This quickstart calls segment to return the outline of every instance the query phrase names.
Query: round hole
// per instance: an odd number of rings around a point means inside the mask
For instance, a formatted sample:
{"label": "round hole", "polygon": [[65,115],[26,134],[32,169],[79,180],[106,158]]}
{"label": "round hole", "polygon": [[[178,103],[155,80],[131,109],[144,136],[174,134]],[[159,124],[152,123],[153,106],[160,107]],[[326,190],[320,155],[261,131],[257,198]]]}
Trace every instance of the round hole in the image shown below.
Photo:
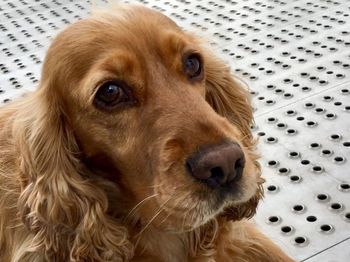
{"label": "round hole", "polygon": [[276,143],[278,139],[274,137],[267,137],[265,141],[270,144]]}
{"label": "round hole", "polygon": [[344,214],[344,219],[345,221],[350,222],[350,212]]}
{"label": "round hole", "polygon": [[283,98],[289,99],[293,97],[293,94],[289,93],[285,93],[283,96],[285,97]]}
{"label": "round hole", "polygon": [[326,194],[322,193],[317,195],[317,200],[321,202],[325,202],[329,201],[329,196]]}
{"label": "round hole", "polygon": [[292,116],[296,115],[297,112],[294,110],[288,110],[284,113],[289,116]]}
{"label": "round hole", "polygon": [[345,162],[345,158],[340,156],[336,156],[335,158],[334,156],[333,162],[337,164],[341,164]]}
{"label": "round hole", "polygon": [[298,213],[304,213],[306,209],[307,208],[303,205],[299,204],[300,205],[294,205],[292,209],[293,212]]}
{"label": "round hole", "polygon": [[279,123],[276,125],[278,129],[284,129],[288,126],[287,125],[283,123]]}
{"label": "round hole", "polygon": [[265,103],[267,105],[271,105],[275,104],[275,101],[273,100],[266,100]]}
{"label": "round hole", "polygon": [[349,94],[350,93],[349,89],[342,89],[341,92],[343,94]]}
{"label": "round hole", "polygon": [[333,232],[334,231],[334,227],[328,224],[325,224],[321,225],[319,229],[320,231],[320,232],[328,234]]}
{"label": "round hole", "polygon": [[326,224],[325,225],[321,225],[320,228],[322,231],[329,231],[331,228],[331,226]]}
{"label": "round hole", "polygon": [[273,167],[277,166],[278,165],[278,161],[274,160],[270,160],[269,162],[268,160],[268,166]]}
{"label": "round hole", "polygon": [[304,106],[305,108],[310,109],[315,107],[315,104],[308,102],[309,103],[305,103]]}
{"label": "round hole", "polygon": [[306,119],[305,118],[301,116],[296,118],[298,121],[302,121]]}
{"label": "round hole", "polygon": [[283,234],[287,234],[287,235],[292,233],[293,229],[291,226],[282,226],[281,229],[281,233]]}
{"label": "round hole", "polygon": [[316,108],[315,111],[316,113],[321,114],[325,112],[326,110],[322,108]]}
{"label": "round hole", "polygon": [[300,89],[304,92],[308,92],[311,91],[311,88],[309,87],[303,87]]}
{"label": "round hole", "polygon": [[350,192],[350,184],[347,183],[343,183],[339,185],[338,188],[340,191],[345,192]]}
{"label": "round hole", "polygon": [[338,203],[331,203],[329,207],[332,211],[336,212],[340,212],[339,211],[343,210],[344,206],[342,204]]}
{"label": "round hole", "polygon": [[324,170],[324,168],[320,166],[317,165],[312,167],[312,172],[318,174],[322,173]]}
{"label": "round hole", "polygon": [[267,117],[267,122],[270,123],[276,123],[277,121],[278,120],[274,117],[269,117],[268,119]]}
{"label": "round hole", "polygon": [[322,146],[320,144],[315,142],[316,143],[312,143],[308,146],[312,149],[316,149],[315,150],[320,148]]}
{"label": "round hole", "polygon": [[350,147],[350,142],[344,142],[343,145],[345,147]]}
{"label": "round hole", "polygon": [[281,218],[277,216],[270,216],[268,219],[268,224],[279,224],[281,222]]}
{"label": "round hole", "polygon": [[336,119],[336,115],[333,113],[329,113],[325,115],[325,118],[329,120],[333,120]]}
{"label": "round hole", "polygon": [[306,124],[307,127],[313,127],[317,126],[317,122],[313,121],[307,121]]}
{"label": "round hole", "polygon": [[306,246],[308,241],[307,242],[307,238],[303,236],[297,236],[299,237],[295,237],[293,241],[296,246]]}
{"label": "round hole", "polygon": [[278,173],[281,175],[285,175],[289,173],[290,171],[290,169],[282,167],[283,168],[279,168]]}
{"label": "round hole", "polygon": [[303,165],[309,165],[310,163],[310,161],[308,160],[302,160],[301,163]]}
{"label": "round hole", "polygon": [[287,79],[283,79],[283,82],[287,84],[290,83],[294,82],[293,81],[292,79],[286,78]]}
{"label": "round hole", "polygon": [[333,134],[330,136],[330,140],[334,141],[338,141],[341,140],[342,136],[338,134]]}
{"label": "round hole", "polygon": [[288,153],[288,157],[294,159],[299,158],[300,157],[300,153],[298,152],[292,151]]}
{"label": "round hole", "polygon": [[302,179],[300,176],[294,175],[289,177],[291,183],[300,183]]}
{"label": "round hole", "polygon": [[315,216],[309,216],[305,219],[309,222],[313,222],[317,221],[317,217]]}
{"label": "round hole", "polygon": [[328,81],[324,80],[320,80],[319,83],[321,86],[327,85],[328,83]]}
{"label": "round hole", "polygon": [[273,185],[269,185],[267,188],[268,192],[271,193],[276,193],[280,190],[279,189],[277,186]]}
{"label": "round hole", "polygon": [[260,136],[265,136],[266,135],[265,132],[258,132],[257,135]]}
{"label": "round hole", "polygon": [[328,96],[323,96],[323,100],[327,102],[329,102],[333,100],[335,98],[331,96],[326,95]]}
{"label": "round hole", "polygon": [[321,152],[321,156],[323,156],[327,157],[333,154],[333,152],[332,151],[327,149],[323,149]]}
{"label": "round hole", "polygon": [[296,135],[297,134],[297,130],[293,129],[288,129],[286,132],[286,134],[292,136],[292,135]]}

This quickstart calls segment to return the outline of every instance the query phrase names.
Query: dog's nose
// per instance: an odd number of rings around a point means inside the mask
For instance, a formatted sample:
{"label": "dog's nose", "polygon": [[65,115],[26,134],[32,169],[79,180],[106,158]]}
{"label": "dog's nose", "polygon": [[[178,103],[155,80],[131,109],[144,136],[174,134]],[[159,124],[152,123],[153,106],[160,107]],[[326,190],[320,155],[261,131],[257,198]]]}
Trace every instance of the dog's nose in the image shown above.
{"label": "dog's nose", "polygon": [[226,143],[217,144],[208,146],[196,152],[189,157],[186,162],[186,166],[190,174],[195,178],[205,183],[209,186],[213,188],[232,184],[239,180],[242,176],[245,163],[244,153],[238,144],[230,142],[224,142]]}

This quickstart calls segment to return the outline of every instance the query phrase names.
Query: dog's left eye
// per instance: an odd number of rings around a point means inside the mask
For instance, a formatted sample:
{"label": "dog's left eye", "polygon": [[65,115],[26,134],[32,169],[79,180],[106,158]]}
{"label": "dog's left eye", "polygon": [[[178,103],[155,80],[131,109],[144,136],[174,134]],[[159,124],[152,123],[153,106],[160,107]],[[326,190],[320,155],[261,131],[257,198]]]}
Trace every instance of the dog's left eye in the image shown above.
{"label": "dog's left eye", "polygon": [[202,64],[201,57],[197,54],[194,53],[187,56],[184,60],[183,65],[184,71],[189,78],[189,79],[194,80],[195,80],[201,77],[202,75]]}
{"label": "dog's left eye", "polygon": [[127,88],[126,84],[121,82],[113,81],[109,81],[104,83],[99,87],[94,99],[94,104],[99,107],[103,109],[112,109],[117,106],[123,104],[128,103],[131,101],[130,96],[126,90]]}

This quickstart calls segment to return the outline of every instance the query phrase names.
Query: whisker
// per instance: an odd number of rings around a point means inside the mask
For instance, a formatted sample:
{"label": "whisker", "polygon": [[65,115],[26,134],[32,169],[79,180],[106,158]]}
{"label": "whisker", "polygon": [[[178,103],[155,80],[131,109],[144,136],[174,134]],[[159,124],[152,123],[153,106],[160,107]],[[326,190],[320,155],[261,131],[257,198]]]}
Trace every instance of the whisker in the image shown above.
{"label": "whisker", "polygon": [[[175,203],[173,208],[169,210],[167,210],[168,214],[159,224],[160,225],[166,221],[169,217],[169,216],[173,214],[174,208],[179,204],[177,203],[183,202],[183,200],[187,198],[191,193],[192,192],[189,192],[182,197],[183,198],[178,198],[178,199]],[[177,199],[177,195],[175,197],[174,195],[174,199],[176,197]],[[186,211],[185,214],[187,213]],[[178,194],[180,194],[179,192]]]}
{"label": "whisker", "polygon": [[139,207],[140,207],[148,200],[157,196],[158,196],[158,194],[154,194],[152,195],[147,197],[142,200],[132,208],[128,214],[127,213],[126,219],[127,219],[135,213]]}
{"label": "whisker", "polygon": [[164,209],[163,208],[169,201],[173,199],[173,197],[171,197],[163,203],[158,209],[156,213],[151,219],[144,227],[140,232],[136,234],[136,237],[138,237],[136,242],[135,246],[137,246],[140,240],[142,235],[145,231],[158,216]]}

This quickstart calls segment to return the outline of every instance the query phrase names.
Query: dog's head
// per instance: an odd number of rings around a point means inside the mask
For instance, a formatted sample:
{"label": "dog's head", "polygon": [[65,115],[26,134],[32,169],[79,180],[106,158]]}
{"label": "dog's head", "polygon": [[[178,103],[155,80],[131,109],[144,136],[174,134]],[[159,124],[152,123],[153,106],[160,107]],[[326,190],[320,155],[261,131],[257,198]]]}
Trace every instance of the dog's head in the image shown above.
{"label": "dog's head", "polygon": [[[260,191],[259,171],[250,130],[252,114],[247,91],[241,88],[230,74],[229,69],[204,46],[199,38],[183,31],[172,21],[160,13],[139,6],[119,6],[114,11],[98,13],[91,18],[77,22],[61,33],[54,41],[48,52],[43,69],[40,92],[45,99],[49,112],[54,113],[74,137],[64,140],[66,144],[74,141],[79,149],[79,154],[74,156],[84,167],[103,178],[116,184],[127,203],[127,215],[170,230],[181,231],[195,228],[220,215],[233,219],[251,216],[254,212]],[[69,149],[70,145],[60,145]]]}

